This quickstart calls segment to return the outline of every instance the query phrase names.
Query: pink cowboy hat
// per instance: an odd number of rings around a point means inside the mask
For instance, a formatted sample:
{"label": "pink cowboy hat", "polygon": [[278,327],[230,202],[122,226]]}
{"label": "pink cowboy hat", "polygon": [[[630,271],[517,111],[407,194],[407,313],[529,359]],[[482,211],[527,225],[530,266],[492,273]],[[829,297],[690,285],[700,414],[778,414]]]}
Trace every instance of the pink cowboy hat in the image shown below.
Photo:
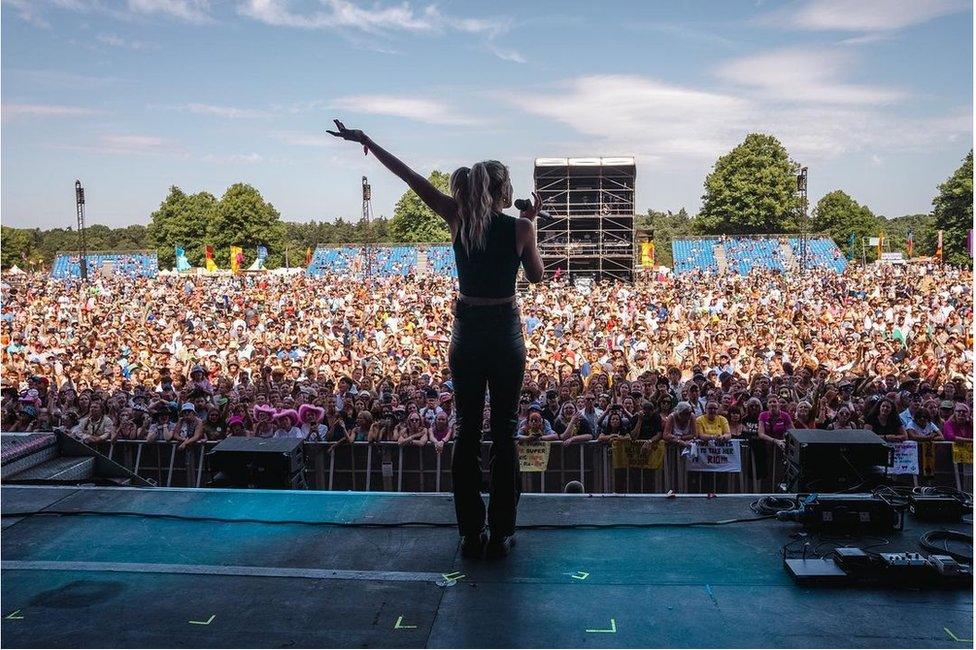
{"label": "pink cowboy hat", "polygon": [[261,404],[259,405],[255,405],[252,412],[254,419],[257,420],[260,413],[266,413],[273,418],[276,412],[275,408],[267,404]]}
{"label": "pink cowboy hat", "polygon": [[291,426],[296,426],[300,421],[298,412],[293,409],[283,409],[274,414],[275,419],[286,417],[290,419]]}
{"label": "pink cowboy hat", "polygon": [[298,416],[300,421],[304,422],[306,413],[312,412],[315,416],[315,422],[320,422],[323,418],[325,413],[325,409],[316,406],[312,404],[302,404],[298,410]]}

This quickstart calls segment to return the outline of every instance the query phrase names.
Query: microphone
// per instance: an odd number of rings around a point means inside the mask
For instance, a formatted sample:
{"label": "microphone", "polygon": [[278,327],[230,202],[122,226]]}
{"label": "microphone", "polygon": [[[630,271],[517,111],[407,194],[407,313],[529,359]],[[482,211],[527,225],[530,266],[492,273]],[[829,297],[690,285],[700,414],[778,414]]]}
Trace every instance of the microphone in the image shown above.
{"label": "microphone", "polygon": [[[533,204],[529,199],[516,199],[513,203],[514,207],[520,211],[525,211],[531,209]],[[548,220],[552,218],[550,214],[544,210],[540,210],[536,216],[536,220],[539,221]]]}

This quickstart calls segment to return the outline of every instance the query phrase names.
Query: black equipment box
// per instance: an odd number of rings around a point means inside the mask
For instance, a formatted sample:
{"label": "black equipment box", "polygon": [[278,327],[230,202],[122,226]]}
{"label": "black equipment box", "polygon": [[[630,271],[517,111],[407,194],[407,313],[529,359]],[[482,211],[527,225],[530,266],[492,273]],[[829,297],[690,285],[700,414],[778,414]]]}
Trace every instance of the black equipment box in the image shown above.
{"label": "black equipment box", "polygon": [[208,455],[214,486],[296,489],[305,487],[303,441],[296,438],[257,438],[231,437],[220,442]]}
{"label": "black equipment box", "polygon": [[890,466],[892,462],[892,451],[881,437],[871,431],[854,429],[842,430],[808,430],[792,429],[787,432],[785,439],[785,449],[787,461],[801,467],[806,475],[827,475],[832,474],[845,467],[852,466],[860,470],[875,466]]}

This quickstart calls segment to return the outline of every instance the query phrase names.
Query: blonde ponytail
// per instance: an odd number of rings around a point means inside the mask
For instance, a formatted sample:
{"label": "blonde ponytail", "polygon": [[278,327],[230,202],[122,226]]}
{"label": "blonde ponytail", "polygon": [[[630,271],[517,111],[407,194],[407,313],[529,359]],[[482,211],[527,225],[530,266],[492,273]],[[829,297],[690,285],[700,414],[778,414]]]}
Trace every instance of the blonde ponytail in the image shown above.
{"label": "blonde ponytail", "polygon": [[501,163],[493,160],[475,163],[471,168],[462,167],[456,170],[450,178],[450,190],[458,206],[460,225],[458,235],[464,249],[469,253],[485,250],[487,232],[491,218],[493,205],[500,196],[509,179],[508,169]]}

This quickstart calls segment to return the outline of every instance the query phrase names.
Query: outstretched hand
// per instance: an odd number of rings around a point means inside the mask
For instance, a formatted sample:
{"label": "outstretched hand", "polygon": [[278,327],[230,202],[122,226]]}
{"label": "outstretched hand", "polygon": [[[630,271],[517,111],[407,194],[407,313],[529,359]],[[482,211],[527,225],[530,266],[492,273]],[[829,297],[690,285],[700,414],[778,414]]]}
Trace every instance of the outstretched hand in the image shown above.
{"label": "outstretched hand", "polygon": [[356,142],[363,145],[364,154],[368,154],[368,148],[366,142],[366,137],[362,130],[354,129],[348,129],[337,119],[333,119],[338,131],[327,130],[327,133],[345,140]]}

